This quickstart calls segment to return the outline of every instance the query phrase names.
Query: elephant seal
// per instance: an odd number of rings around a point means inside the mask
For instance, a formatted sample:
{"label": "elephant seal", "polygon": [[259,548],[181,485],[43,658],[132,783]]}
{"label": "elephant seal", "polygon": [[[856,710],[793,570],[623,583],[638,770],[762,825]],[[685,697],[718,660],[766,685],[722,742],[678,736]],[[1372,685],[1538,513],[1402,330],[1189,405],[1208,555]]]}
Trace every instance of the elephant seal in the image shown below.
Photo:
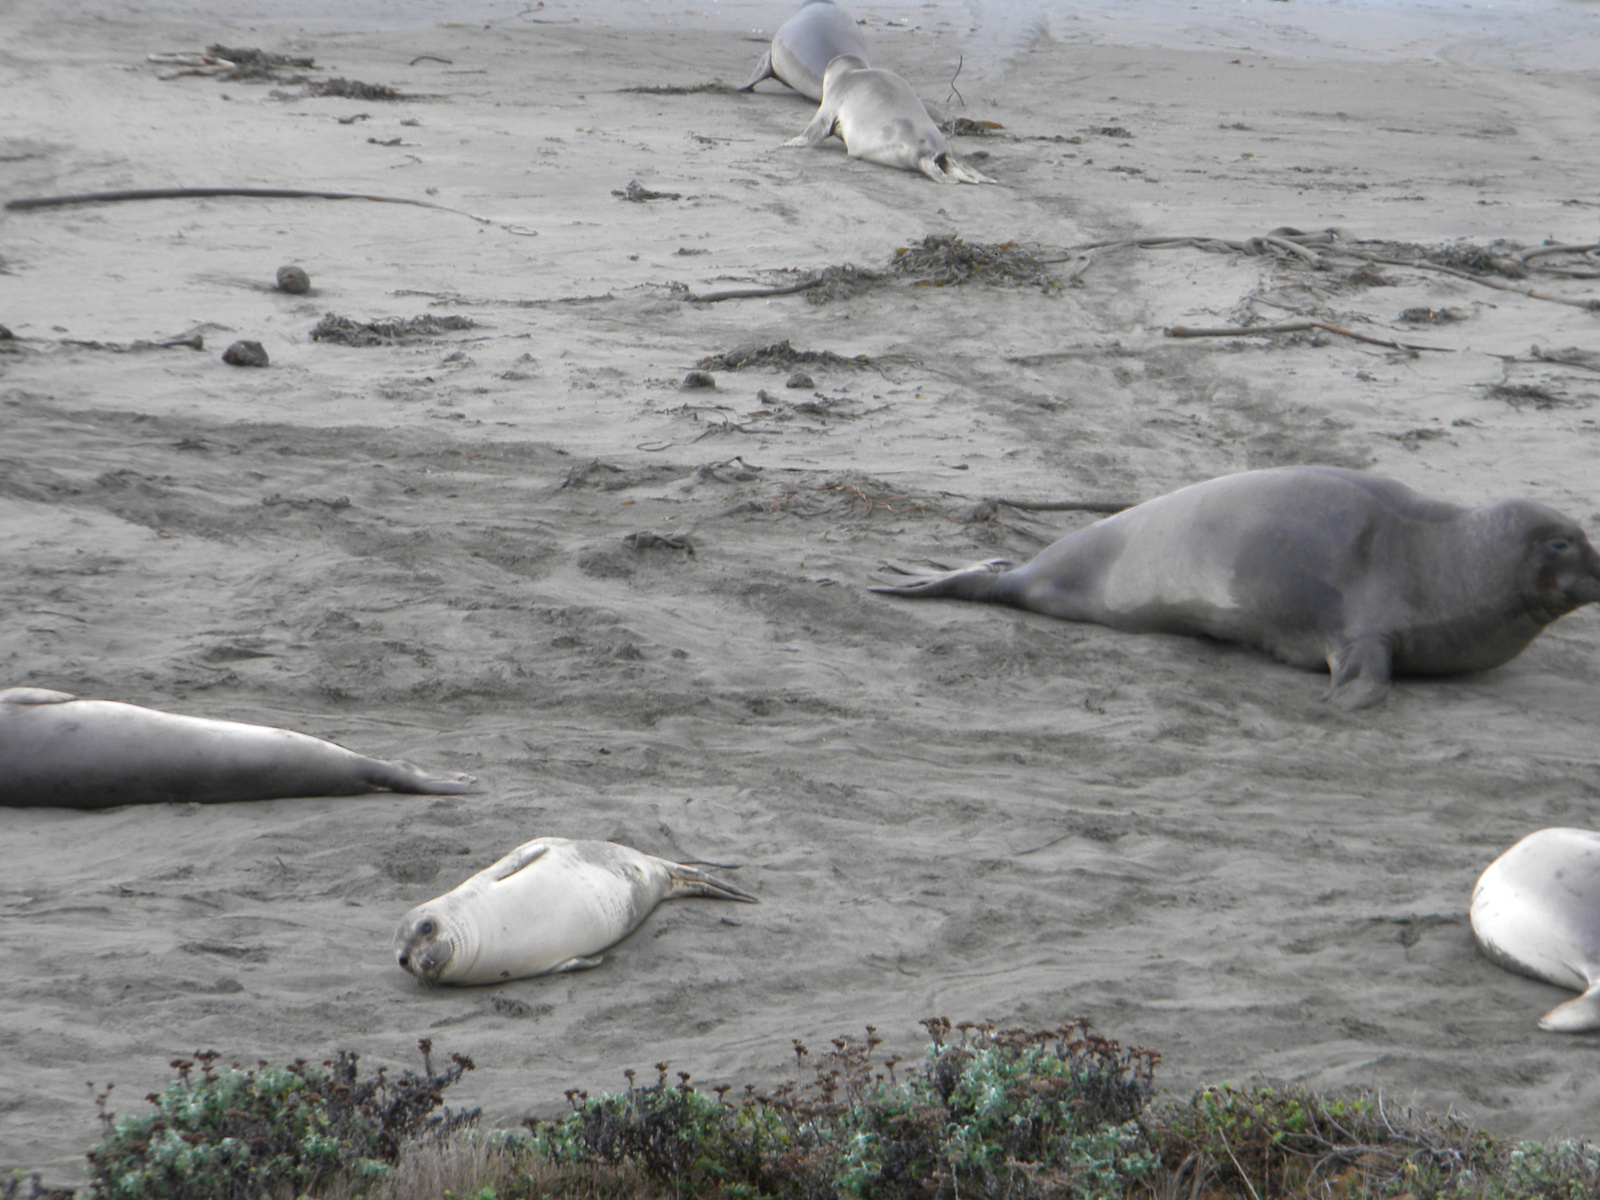
{"label": "elephant seal", "polygon": [[1481,951],[1496,965],[1561,986],[1578,989],[1582,994],[1551,1009],[1539,1021],[1540,1028],[1558,1033],[1600,1030],[1600,832],[1568,828],[1550,828],[1527,835],[1488,866],[1474,888],[1469,913],[1471,927]]}
{"label": "elephant seal", "polygon": [[361,794],[381,790],[429,794],[458,794],[475,791],[470,775],[430,776],[408,765],[369,758],[317,737],[272,727],[180,715],[112,701],[87,700],[49,689],[19,687],[0,690],[0,806],[46,806],[91,809],[141,803],[234,801]]}
{"label": "elephant seal", "polygon": [[954,157],[947,140],[908,83],[893,72],[871,68],[863,57],[843,54],[831,60],[824,73],[821,103],[817,113],[802,133],[785,144],[792,146],[817,146],[832,134],[838,134],[851,156],[902,169],[920,171],[937,182],[991,183],[996,182]]}
{"label": "elephant seal", "polygon": [[1198,635],[1250,645],[1307,670],[1327,665],[1333,683],[1326,698],[1345,710],[1366,707],[1385,698],[1393,674],[1444,675],[1488,669],[1521,653],[1546,625],[1583,604],[1600,600],[1600,557],[1575,522],[1540,504],[1518,498],[1471,509],[1423,497],[1397,482],[1338,468],[1298,466],[1252,471],[1201,482],[1117,514],[1057,540],[1024,566],[998,561],[875,591],[910,597],[949,597],[1008,604],[1059,618],[1098,623],[1126,631]]}
{"label": "elephant seal", "polygon": [[547,837],[526,842],[453,890],[412,909],[401,919],[394,942],[398,964],[426,984],[476,985],[600,966],[601,952],[633,932],[660,902],[689,895],[756,903],[758,899],[695,868],[673,863],[615,843]]}
{"label": "elephant seal", "polygon": [[866,45],[853,19],[831,0],[803,0],[800,9],[781,26],[773,38],[770,50],[763,55],[752,78],[738,91],[750,91],[765,79],[774,78],[814,101],[822,100],[824,72],[832,59],[841,55],[853,55],[865,61],[867,57]]}

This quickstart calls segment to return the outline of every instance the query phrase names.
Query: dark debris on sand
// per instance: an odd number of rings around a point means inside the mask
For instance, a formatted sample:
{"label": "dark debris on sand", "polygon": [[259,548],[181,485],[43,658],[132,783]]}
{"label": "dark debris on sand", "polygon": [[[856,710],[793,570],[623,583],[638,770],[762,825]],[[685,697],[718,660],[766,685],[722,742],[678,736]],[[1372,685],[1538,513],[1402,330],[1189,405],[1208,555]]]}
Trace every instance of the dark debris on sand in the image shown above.
{"label": "dark debris on sand", "polygon": [[704,371],[737,370],[758,366],[788,369],[800,363],[820,363],[833,366],[862,367],[870,365],[870,360],[863,354],[849,359],[830,351],[795,350],[787,338],[780,342],[766,345],[750,344],[701,359],[697,366]]}
{"label": "dark debris on sand", "polygon": [[1060,286],[1049,274],[1043,261],[1014,242],[992,244],[967,242],[955,235],[928,235],[919,243],[897,249],[889,264],[891,273],[903,276],[916,276],[920,286],[952,286],[977,281],[1003,286],[1033,286],[1047,293],[1058,291]]}
{"label": "dark debris on sand", "polygon": [[355,80],[348,80],[340,77],[309,84],[309,91],[312,96],[356,99],[364,101],[397,101],[418,99],[419,97],[401,92],[387,85],[371,84]]}
{"label": "dark debris on sand", "polygon": [[393,319],[363,323],[328,312],[311,331],[312,340],[361,347],[379,346],[439,336],[447,332],[474,328],[475,322],[468,317],[424,314],[408,319]]}
{"label": "dark debris on sand", "polygon": [[285,55],[254,48],[230,47],[220,44],[207,46],[206,54],[216,59],[225,61],[233,66],[222,77],[242,81],[302,82],[302,76],[281,74],[284,69],[304,70],[315,68],[314,58]]}

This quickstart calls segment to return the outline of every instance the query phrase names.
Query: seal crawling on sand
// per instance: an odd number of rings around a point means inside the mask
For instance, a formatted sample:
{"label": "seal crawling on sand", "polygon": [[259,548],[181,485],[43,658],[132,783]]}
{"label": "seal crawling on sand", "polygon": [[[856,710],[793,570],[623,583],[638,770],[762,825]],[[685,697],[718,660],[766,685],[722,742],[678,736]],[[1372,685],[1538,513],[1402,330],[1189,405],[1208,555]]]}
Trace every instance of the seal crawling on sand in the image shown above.
{"label": "seal crawling on sand", "polygon": [[1516,657],[1551,621],[1600,597],[1600,556],[1574,521],[1531,500],[1508,500],[1473,509],[1425,498],[1397,482],[1338,468],[1297,466],[1266,469],[1211,479],[1140,505],[1059,539],[1024,566],[997,561],[874,591],[915,598],[949,597],[1007,604],[1064,619],[1099,623],[1125,631],[1201,635],[1254,646],[1304,669],[1329,668],[1333,683],[1327,698],[1346,710],[1370,706],[1384,699],[1394,674],[1443,675],[1488,669]]}
{"label": "seal crawling on sand", "polygon": [[600,952],[626,937],[664,900],[696,896],[756,903],[758,899],[693,867],[673,863],[615,843],[548,837],[528,841],[447,893],[412,909],[401,921],[394,941],[398,964],[424,982],[471,985],[600,966]]}
{"label": "seal crawling on sand", "polygon": [[1600,1030],[1600,833],[1572,828],[1549,828],[1527,835],[1489,865],[1474,887],[1469,914],[1473,933],[1482,952],[1499,966],[1583,993],[1549,1010],[1540,1020],[1540,1028],[1561,1033]]}
{"label": "seal crawling on sand", "polygon": [[816,146],[835,133],[842,139],[849,155],[897,168],[919,171],[938,182],[990,183],[995,182],[953,156],[949,143],[909,84],[895,73],[870,67],[860,56],[844,55],[834,58],[825,69],[820,109],[804,131],[785,144],[792,146]]}
{"label": "seal crawling on sand", "polygon": [[738,90],[749,91],[765,79],[775,78],[812,100],[820,101],[823,93],[823,77],[828,64],[839,55],[851,55],[867,61],[866,44],[850,15],[830,0],[803,0],[801,7],[775,34],[769,51],[764,53],[751,79]]}
{"label": "seal crawling on sand", "polygon": [[69,693],[21,686],[0,691],[0,806],[47,806],[89,809],[140,803],[215,802],[360,794],[382,790],[430,794],[457,794],[475,791],[470,775],[432,776],[404,764],[370,758],[313,736],[272,727],[180,715],[117,702],[79,699]]}

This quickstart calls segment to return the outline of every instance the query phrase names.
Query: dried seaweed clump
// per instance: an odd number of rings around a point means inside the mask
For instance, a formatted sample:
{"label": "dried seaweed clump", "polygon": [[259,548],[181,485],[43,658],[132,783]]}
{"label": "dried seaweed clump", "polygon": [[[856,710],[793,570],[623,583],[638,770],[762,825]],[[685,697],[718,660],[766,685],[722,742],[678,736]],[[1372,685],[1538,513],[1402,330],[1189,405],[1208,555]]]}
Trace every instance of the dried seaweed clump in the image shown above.
{"label": "dried seaweed clump", "polygon": [[300,77],[286,77],[278,72],[283,68],[310,69],[315,66],[314,58],[292,56],[265,51],[258,48],[229,47],[219,44],[207,46],[206,55],[232,65],[226,76],[243,81],[250,80],[298,82]]}
{"label": "dried seaweed clump", "polygon": [[394,319],[363,323],[328,312],[311,331],[313,341],[327,341],[350,346],[367,347],[391,344],[438,336],[447,332],[472,328],[476,324],[470,318],[450,315],[441,317],[425,314],[408,319]]}
{"label": "dried seaweed clump", "polygon": [[396,101],[414,99],[418,97],[403,93],[387,85],[371,84],[355,80],[348,80],[341,77],[323,81],[313,82],[308,87],[312,95],[323,97],[348,98],[366,101]]}
{"label": "dried seaweed clump", "polygon": [[436,1073],[431,1058],[431,1041],[421,1040],[425,1071],[420,1075],[408,1070],[392,1081],[383,1068],[367,1079],[358,1078],[357,1055],[346,1052],[317,1068],[300,1059],[286,1068],[214,1069],[214,1050],[172,1062],[180,1078],[146,1098],[156,1111],[152,1115],[117,1117],[105,1110],[110,1088],[98,1098],[106,1137],[87,1154],[94,1176],[86,1193],[90,1200],[254,1200],[258,1196],[316,1194],[339,1180],[366,1184],[385,1174],[400,1155],[402,1144],[423,1135],[443,1137],[474,1124],[479,1110],[437,1113],[443,1092],[474,1066],[470,1059],[453,1054],[451,1065]]}
{"label": "dried seaweed clump", "polygon": [[735,370],[760,366],[774,366],[785,370],[801,363],[821,363],[834,366],[860,367],[870,365],[870,360],[863,354],[849,359],[830,351],[794,350],[787,338],[777,344],[750,344],[704,358],[695,365],[703,370]]}
{"label": "dried seaweed clump", "polygon": [[993,244],[969,243],[954,235],[928,235],[918,244],[897,249],[889,264],[892,274],[920,277],[917,286],[952,286],[978,281],[1009,287],[1033,286],[1048,294],[1059,290],[1060,286],[1047,272],[1043,261],[1014,242]]}
{"label": "dried seaweed clump", "polygon": [[815,282],[807,288],[804,294],[808,302],[818,305],[863,294],[888,282],[889,276],[885,273],[847,263],[825,268],[815,274]]}

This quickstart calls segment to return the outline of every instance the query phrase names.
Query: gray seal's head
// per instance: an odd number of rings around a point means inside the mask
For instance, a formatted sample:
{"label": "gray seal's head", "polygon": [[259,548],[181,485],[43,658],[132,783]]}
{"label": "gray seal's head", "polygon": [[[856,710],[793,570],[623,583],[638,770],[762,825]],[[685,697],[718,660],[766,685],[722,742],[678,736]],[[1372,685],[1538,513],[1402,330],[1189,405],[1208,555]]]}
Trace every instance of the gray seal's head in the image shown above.
{"label": "gray seal's head", "polygon": [[401,920],[395,938],[394,947],[399,966],[426,984],[441,983],[473,959],[474,944],[466,924],[461,921],[441,902],[445,896],[412,909]]}

